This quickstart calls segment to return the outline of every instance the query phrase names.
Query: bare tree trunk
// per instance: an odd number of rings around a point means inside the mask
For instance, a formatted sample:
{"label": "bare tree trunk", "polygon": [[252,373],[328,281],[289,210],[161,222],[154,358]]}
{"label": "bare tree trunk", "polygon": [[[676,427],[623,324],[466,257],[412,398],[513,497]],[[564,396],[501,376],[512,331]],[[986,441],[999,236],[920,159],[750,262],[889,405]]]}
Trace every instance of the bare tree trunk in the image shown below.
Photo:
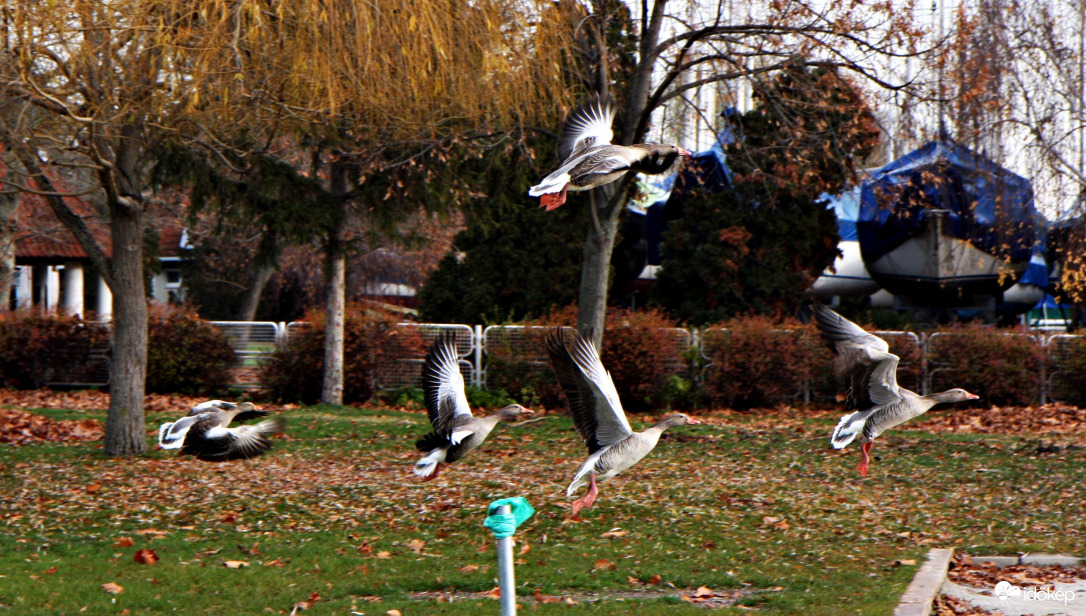
{"label": "bare tree trunk", "polygon": [[143,272],[142,208],[130,198],[122,196],[118,202],[110,205],[113,248],[113,316],[113,339],[110,402],[105,432],[105,454],[112,456],[138,455],[146,451],[144,399],[148,337],[148,315]]}
{"label": "bare tree trunk", "polygon": [[[328,284],[327,310],[325,328],[325,362],[321,401],[326,404],[342,405],[344,376],[343,369],[346,283],[346,260],[345,229],[347,222],[346,203],[342,203],[343,211],[336,228],[332,233],[327,246]],[[339,162],[333,162],[330,171],[330,190],[334,195],[341,196],[347,194],[347,167]]]}
{"label": "bare tree trunk", "polygon": [[256,269],[253,273],[249,287],[243,299],[236,318],[241,321],[253,321],[255,317],[263,291],[275,270],[272,266],[263,266]]}
{"label": "bare tree trunk", "polygon": [[582,276],[578,299],[578,329],[584,336],[591,332],[592,340],[598,349],[602,348],[611,271],[611,260],[618,229],[621,207],[598,207],[597,202],[608,198],[604,190],[593,190],[589,195],[589,207],[593,213],[592,222],[588,230],[584,248],[582,266]]}
{"label": "bare tree trunk", "polygon": [[0,194],[0,313],[8,310],[12,286],[14,282],[15,266],[15,244],[16,226],[14,217],[16,208],[19,202],[19,197],[14,194]]}
{"label": "bare tree trunk", "polygon": [[342,231],[338,229],[329,243],[327,259],[329,272],[327,307],[325,330],[325,358],[324,375],[321,401],[326,404],[342,405],[343,401],[343,369],[346,269],[346,256],[341,241]]}

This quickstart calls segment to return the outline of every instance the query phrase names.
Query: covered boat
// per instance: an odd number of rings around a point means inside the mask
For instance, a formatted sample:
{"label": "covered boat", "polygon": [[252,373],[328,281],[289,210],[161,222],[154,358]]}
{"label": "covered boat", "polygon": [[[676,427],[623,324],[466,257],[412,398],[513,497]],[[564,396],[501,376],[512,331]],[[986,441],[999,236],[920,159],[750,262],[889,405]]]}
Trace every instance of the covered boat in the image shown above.
{"label": "covered boat", "polygon": [[856,225],[861,254],[870,276],[889,292],[921,299],[924,304],[965,305],[1001,302],[1003,292],[1019,280],[1029,265],[1032,250],[1043,239],[1037,228],[1037,217],[1030,182],[959,144],[944,140],[932,142],[876,171],[862,184],[860,210]]}

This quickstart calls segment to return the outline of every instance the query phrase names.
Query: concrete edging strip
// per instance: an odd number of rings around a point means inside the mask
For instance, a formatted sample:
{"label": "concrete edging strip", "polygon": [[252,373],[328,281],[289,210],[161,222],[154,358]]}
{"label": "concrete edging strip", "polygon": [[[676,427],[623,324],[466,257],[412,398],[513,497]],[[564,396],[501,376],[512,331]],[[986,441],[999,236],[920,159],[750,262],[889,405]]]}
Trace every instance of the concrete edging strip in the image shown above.
{"label": "concrete edging strip", "polygon": [[931,616],[933,602],[939,593],[947,574],[949,564],[954,552],[952,548],[935,548],[928,551],[927,560],[917,571],[894,611],[892,616]]}

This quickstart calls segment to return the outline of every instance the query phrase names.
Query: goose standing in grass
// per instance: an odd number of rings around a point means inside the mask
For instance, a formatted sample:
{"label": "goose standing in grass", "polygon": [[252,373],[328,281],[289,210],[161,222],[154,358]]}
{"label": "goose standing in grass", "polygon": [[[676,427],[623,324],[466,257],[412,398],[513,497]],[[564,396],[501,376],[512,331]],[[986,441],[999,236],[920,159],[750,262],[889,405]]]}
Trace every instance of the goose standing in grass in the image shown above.
{"label": "goose standing in grass", "polygon": [[701,423],[681,413],[670,414],[661,421],[639,433],[633,431],[624,412],[611,376],[604,368],[593,343],[584,337],[576,335],[572,351],[567,346],[564,332],[559,329],[547,335],[546,344],[552,367],[565,394],[567,405],[575,427],[588,449],[589,457],[577,472],[567,491],[567,496],[572,496],[582,485],[589,484],[589,489],[585,496],[572,502],[572,515],[576,516],[582,509],[590,507],[598,495],[597,481],[604,481],[631,467],[653,450],[665,430],[672,427]]}
{"label": "goose standing in grass", "polygon": [[980,397],[958,388],[935,394],[920,395],[898,385],[897,372],[899,357],[889,352],[889,346],[886,341],[866,331],[819,302],[814,302],[813,308],[817,326],[822,338],[836,357],[835,366],[837,373],[847,378],[846,409],[852,412],[843,416],[834,430],[830,441],[835,449],[843,448],[860,436],[862,459],[857,468],[861,476],[867,476],[870,459],[869,453],[874,441],[886,430],[923,414],[937,404],[977,399]]}
{"label": "goose standing in grass", "polygon": [[228,427],[234,421],[244,421],[260,417],[267,417],[271,413],[256,408],[252,403],[246,402],[235,404],[218,400],[213,400],[193,406],[188,415],[174,422],[161,425],[158,432],[159,444],[163,449],[181,449],[180,455],[193,455],[203,461],[222,461],[251,458],[266,452],[271,446],[269,436],[283,430],[286,421],[280,416],[271,417],[257,424]]}
{"label": "goose standing in grass", "polygon": [[509,405],[491,414],[481,417],[473,416],[466,397],[464,381],[460,371],[458,357],[453,337],[446,335],[435,341],[429,349],[423,370],[423,386],[426,408],[434,431],[416,441],[417,450],[428,453],[415,464],[414,473],[428,481],[438,477],[442,463],[449,464],[459,459],[482,443],[502,419],[514,419],[523,414],[530,414],[534,412],[518,404]]}
{"label": "goose standing in grass", "polygon": [[647,174],[660,174],[669,170],[679,156],[690,156],[691,152],[677,146],[656,144],[611,145],[613,135],[611,127],[616,111],[611,101],[604,102],[599,97],[575,109],[566,120],[559,141],[558,157],[563,161],[557,169],[528,191],[531,197],[541,197],[541,206],[550,211],[565,203],[568,191],[585,191],[616,180],[629,171],[635,171]]}

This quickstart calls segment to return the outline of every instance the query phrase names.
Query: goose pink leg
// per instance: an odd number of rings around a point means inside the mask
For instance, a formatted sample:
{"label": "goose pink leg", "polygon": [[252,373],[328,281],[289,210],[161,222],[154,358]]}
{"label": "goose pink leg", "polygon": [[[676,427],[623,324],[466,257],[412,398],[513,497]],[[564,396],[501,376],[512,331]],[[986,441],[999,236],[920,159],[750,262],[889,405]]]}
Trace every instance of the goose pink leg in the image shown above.
{"label": "goose pink leg", "polygon": [[598,494],[598,488],[595,479],[595,473],[590,473],[590,486],[588,491],[584,497],[576,500],[572,503],[572,515],[575,516],[583,509],[589,508],[594,502]]}
{"label": "goose pink leg", "polygon": [[873,441],[869,441],[861,445],[861,451],[863,458],[857,468],[861,476],[867,476],[870,459],[869,452],[873,444]]}

